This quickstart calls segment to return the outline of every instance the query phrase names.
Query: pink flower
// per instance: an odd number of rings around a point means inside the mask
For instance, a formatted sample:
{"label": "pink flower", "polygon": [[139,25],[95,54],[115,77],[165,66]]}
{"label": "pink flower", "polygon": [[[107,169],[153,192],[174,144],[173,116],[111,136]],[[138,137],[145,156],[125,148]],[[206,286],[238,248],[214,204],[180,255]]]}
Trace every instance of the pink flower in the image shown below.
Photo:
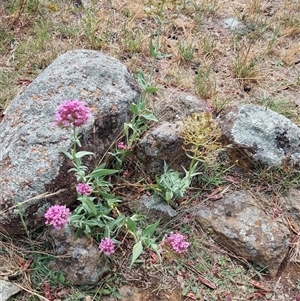
{"label": "pink flower", "polygon": [[126,146],[125,146],[124,142],[119,142],[117,146],[119,149],[125,149]]}
{"label": "pink flower", "polygon": [[85,102],[77,100],[66,100],[64,103],[59,106],[55,115],[55,120],[54,124],[62,128],[75,127],[81,126],[87,124],[88,120],[89,119],[91,115],[91,111],[89,107],[87,107]]}
{"label": "pink flower", "polygon": [[99,245],[99,249],[101,253],[102,252],[106,255],[108,256],[114,253],[115,251],[115,245],[113,241],[109,238],[103,238],[100,243]]}
{"label": "pink flower", "polygon": [[67,207],[64,205],[52,205],[47,211],[44,216],[45,216],[46,220],[45,224],[50,225],[52,225],[55,229],[59,230],[63,228],[68,222],[70,214],[71,214],[69,208],[65,208]]}
{"label": "pink flower", "polygon": [[161,246],[166,248],[171,247],[172,250],[179,254],[186,251],[190,244],[188,243],[190,242],[185,241],[185,236],[179,233],[172,233],[167,237],[165,238],[161,244]]}
{"label": "pink flower", "polygon": [[76,188],[77,192],[80,194],[85,195],[89,195],[92,191],[92,190],[91,186],[85,183],[79,183]]}
{"label": "pink flower", "polygon": [[124,150],[128,150],[131,148],[129,147],[123,142],[119,142],[117,146],[119,150],[120,149]]}
{"label": "pink flower", "polygon": [[213,111],[213,107],[212,106],[207,104],[206,107],[206,111],[210,113],[211,112]]}

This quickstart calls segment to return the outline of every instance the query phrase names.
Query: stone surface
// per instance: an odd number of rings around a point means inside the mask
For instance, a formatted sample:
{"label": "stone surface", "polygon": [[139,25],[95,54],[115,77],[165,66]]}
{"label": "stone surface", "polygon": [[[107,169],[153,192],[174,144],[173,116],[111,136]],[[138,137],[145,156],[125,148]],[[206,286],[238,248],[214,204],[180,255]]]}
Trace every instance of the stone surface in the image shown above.
{"label": "stone surface", "polygon": [[147,175],[154,177],[161,174],[164,168],[164,162],[166,162],[168,167],[179,172],[183,172],[184,171],[182,167],[188,168],[190,161],[182,148],[183,141],[179,135],[180,132],[181,120],[186,117],[192,114],[206,111],[207,107],[201,100],[188,93],[169,88],[160,92],[159,100],[153,104],[151,108],[158,119],[159,123],[153,126],[144,136],[140,142],[138,148],[138,158],[144,170],[147,170]]}
{"label": "stone surface", "polygon": [[[0,125],[0,184],[1,188],[0,203],[0,231],[15,234],[24,232],[19,216],[19,210],[21,210],[29,229],[35,229],[44,223],[44,213],[50,205],[56,203],[70,205],[76,200],[76,195],[72,173],[67,172],[71,166],[59,150],[69,150],[71,143],[70,135],[68,131],[53,126],[54,115],[58,105],[67,99],[77,99],[86,101],[92,110],[93,118],[81,131],[83,149],[95,152],[100,157],[124,127],[123,123],[130,119],[129,104],[137,101],[139,94],[138,86],[126,67],[115,59],[96,51],[84,50],[74,50],[66,53],[58,58],[29,85],[27,89],[12,101]],[[95,162],[91,159],[84,163],[92,168]],[[47,193],[57,193],[49,197],[40,195]],[[22,204],[22,209],[18,209],[18,204]]]}
{"label": "stone surface", "polygon": [[[144,297],[145,297],[144,294],[142,294],[138,288],[131,286],[123,286],[119,288],[120,300],[125,301],[138,301],[145,300]],[[110,297],[102,297],[103,301],[113,301],[116,299],[112,296],[108,296]]]}
{"label": "stone surface", "polygon": [[55,255],[57,255],[57,260],[50,262],[49,267],[55,270],[65,272],[67,281],[72,285],[91,285],[100,281],[104,273],[107,272],[109,266],[106,256],[99,253],[99,249],[93,240],[89,239],[85,234],[76,239],[75,236],[75,232],[72,230],[63,229],[58,231],[52,227],[49,227],[44,235],[45,239],[51,242],[55,249]]}
{"label": "stone surface", "polygon": [[160,220],[169,219],[176,216],[178,212],[174,209],[164,201],[157,195],[150,195],[144,194],[137,200],[128,200],[127,204],[133,213],[134,212],[147,216],[149,223],[155,222],[159,219]]}
{"label": "stone surface", "polygon": [[16,294],[22,290],[17,286],[10,282],[3,280],[0,279],[0,300],[3,301],[9,300],[10,297]]}
{"label": "stone surface", "polygon": [[164,163],[165,160],[169,167],[176,171],[183,172],[182,166],[187,167],[189,164],[189,160],[182,148],[182,139],[179,137],[181,121],[185,117],[189,116],[193,113],[203,112],[207,110],[207,106],[199,99],[188,93],[171,88],[167,88],[159,92],[158,100],[151,105],[151,109],[160,122],[153,126],[144,136],[138,146],[138,154],[140,163],[150,176],[160,175],[163,171]]}
{"label": "stone surface", "polygon": [[171,168],[180,172],[184,172],[182,166],[187,167],[189,163],[189,160],[182,148],[183,143],[182,139],[179,135],[181,122],[178,121],[174,123],[164,122],[158,125],[154,128],[146,133],[140,142],[138,146],[138,159],[144,170],[147,170],[147,174],[153,177],[162,173],[164,168],[164,162],[166,162],[169,168]]}
{"label": "stone surface", "polygon": [[[146,289],[139,286],[137,287],[133,285],[131,286],[128,285],[120,287],[119,290],[120,300],[123,301],[182,301],[187,298],[183,297],[180,289],[174,289],[174,287],[166,291],[161,288],[161,283],[156,285],[160,288],[154,294],[153,287],[149,287]],[[117,299],[113,296],[105,296],[101,297],[101,301],[114,301]],[[88,299],[83,301],[89,301]]]}
{"label": "stone surface", "polygon": [[277,273],[281,264],[288,254],[290,241],[290,232],[287,226],[278,219],[274,220],[263,211],[259,206],[256,200],[248,193],[244,191],[238,191],[230,194],[219,200],[210,203],[196,210],[195,217],[205,231],[209,232],[214,240],[223,245],[236,254],[250,261],[268,269],[270,277],[274,277]]}
{"label": "stone surface", "polygon": [[245,161],[244,165],[247,165],[247,160],[251,166],[251,161],[272,167],[277,167],[284,163],[298,166],[300,162],[300,128],[285,117],[267,108],[251,105],[243,105],[235,107],[230,107],[224,110],[218,117],[218,121],[227,143],[232,145],[235,149],[239,150],[239,158],[234,160]]}
{"label": "stone surface", "polygon": [[290,189],[287,195],[281,197],[281,202],[280,204],[283,208],[285,213],[290,219],[292,223],[299,232],[300,228],[300,191],[296,189]]}
{"label": "stone surface", "polygon": [[224,28],[227,28],[236,33],[241,35],[245,34],[250,31],[249,30],[245,25],[235,18],[231,17],[224,19],[223,24]]}
{"label": "stone surface", "polygon": [[167,89],[160,90],[158,98],[151,106],[152,111],[154,112],[159,121],[165,121],[172,122],[181,120],[185,117],[190,115],[193,113],[205,112],[209,107],[200,99],[189,93],[172,88],[165,88]]}

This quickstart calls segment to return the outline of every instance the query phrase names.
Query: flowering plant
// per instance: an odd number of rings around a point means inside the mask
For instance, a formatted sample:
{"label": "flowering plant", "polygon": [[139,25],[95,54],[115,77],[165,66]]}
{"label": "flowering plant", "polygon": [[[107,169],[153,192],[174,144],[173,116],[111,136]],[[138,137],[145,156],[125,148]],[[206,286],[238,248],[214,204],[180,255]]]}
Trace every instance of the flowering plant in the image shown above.
{"label": "flowering plant", "polygon": [[108,153],[113,156],[116,161],[115,168],[120,169],[123,162],[126,157],[132,154],[132,150],[134,146],[137,142],[142,133],[148,128],[148,123],[152,121],[157,122],[158,120],[150,110],[146,108],[146,103],[141,98],[137,103],[133,103],[129,106],[133,116],[129,123],[124,123],[124,130],[126,142],[122,141],[118,143],[116,149],[112,152]]}
{"label": "flowering plant", "polygon": [[67,209],[66,206],[58,205],[54,205],[49,208],[45,214],[46,222],[44,222],[48,225],[52,225],[55,229],[59,230],[65,227],[69,220],[69,217],[71,213],[68,207]]}
{"label": "flowering plant", "polygon": [[111,239],[106,237],[102,239],[99,245],[99,250],[108,256],[114,253],[115,251],[115,243]]}
{"label": "flowering plant", "polygon": [[185,240],[185,236],[183,234],[179,233],[172,233],[165,237],[165,239],[161,242],[160,246],[162,250],[172,251],[178,254],[180,254],[187,251],[188,248],[190,244]]}
{"label": "flowering plant", "polygon": [[85,183],[79,183],[76,188],[77,192],[82,195],[90,195],[92,191],[92,189],[90,185]]}
{"label": "flowering plant", "polygon": [[87,107],[85,102],[77,100],[66,100],[64,103],[59,106],[55,115],[55,120],[54,124],[60,127],[65,128],[74,128],[87,124],[88,121],[91,116],[91,111],[89,107]]}
{"label": "flowering plant", "polygon": [[104,230],[102,234],[109,236],[111,232],[118,229],[121,225],[123,217],[119,216],[116,220],[111,217],[111,211],[115,209],[118,199],[110,194],[110,183],[104,180],[105,176],[116,173],[119,170],[106,169],[105,165],[101,165],[88,174],[88,167],[82,164],[82,157],[89,155],[95,155],[91,152],[81,151],[76,150],[77,146],[81,147],[80,138],[78,135],[78,127],[86,125],[91,117],[91,109],[87,106],[85,102],[77,100],[66,100],[59,106],[55,115],[55,120],[54,124],[64,129],[70,129],[72,133],[72,138],[73,146],[70,152],[62,151],[72,162],[74,166],[70,171],[74,171],[77,181],[76,190],[78,194],[78,199],[81,203],[74,211],[71,216],[70,210],[62,206],[54,205],[45,213],[46,224],[50,224],[59,229],[69,223],[77,228],[77,236],[83,231],[88,234],[91,234],[91,228],[96,227]]}
{"label": "flowering plant", "polygon": [[[56,229],[60,229],[65,226],[68,222],[77,229],[77,236],[83,231],[87,234],[100,238],[99,251],[107,256],[112,255],[115,251],[116,240],[109,238],[117,235],[120,229],[125,225],[129,233],[134,237],[135,241],[132,252],[131,266],[143,252],[143,244],[156,252],[160,258],[159,247],[152,236],[160,223],[158,221],[148,226],[143,230],[138,229],[137,224],[139,218],[135,215],[126,218],[117,208],[118,199],[110,193],[110,183],[104,179],[105,176],[114,174],[120,170],[116,169],[106,169],[104,163],[89,173],[87,167],[83,165],[81,159],[85,156],[94,154],[90,152],[80,151],[76,151],[77,146],[81,147],[80,140],[78,136],[77,128],[86,124],[91,116],[91,112],[84,102],[76,100],[74,101],[66,100],[58,109],[55,115],[55,125],[65,129],[71,129],[73,146],[70,152],[62,151],[72,161],[74,166],[70,171],[74,171],[77,181],[76,188],[80,204],[71,214],[69,209],[64,206],[53,205],[45,214],[46,224],[53,225]],[[131,108],[134,115],[131,123],[124,125],[127,142],[119,142],[117,148],[120,152],[121,156],[115,155],[119,167],[125,156],[129,154],[134,140],[142,130],[138,126],[146,127],[146,120],[154,120],[154,117],[139,103],[137,105],[132,104]],[[179,236],[175,237],[171,236],[167,242],[173,246],[177,252],[185,251],[189,243],[181,241]],[[130,128],[132,132],[130,136],[129,132]]]}

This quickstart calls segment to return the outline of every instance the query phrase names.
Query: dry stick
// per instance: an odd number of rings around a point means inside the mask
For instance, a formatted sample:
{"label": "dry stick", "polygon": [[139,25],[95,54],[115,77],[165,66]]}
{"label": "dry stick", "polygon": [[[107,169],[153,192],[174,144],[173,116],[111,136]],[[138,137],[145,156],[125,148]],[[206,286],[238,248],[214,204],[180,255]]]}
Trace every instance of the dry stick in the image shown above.
{"label": "dry stick", "polygon": [[22,289],[23,290],[32,294],[45,301],[50,301],[50,300],[42,296],[37,293],[35,293],[35,292],[28,289],[24,287],[17,283],[14,283],[14,285],[15,285]]}
{"label": "dry stick", "polygon": [[64,191],[65,191],[65,189],[61,189],[58,191],[53,193],[49,193],[49,195],[47,192],[34,197],[28,199],[22,202],[8,208],[4,210],[0,211],[0,214],[2,214],[17,207],[26,203],[33,200],[37,200],[50,197],[58,194]]}

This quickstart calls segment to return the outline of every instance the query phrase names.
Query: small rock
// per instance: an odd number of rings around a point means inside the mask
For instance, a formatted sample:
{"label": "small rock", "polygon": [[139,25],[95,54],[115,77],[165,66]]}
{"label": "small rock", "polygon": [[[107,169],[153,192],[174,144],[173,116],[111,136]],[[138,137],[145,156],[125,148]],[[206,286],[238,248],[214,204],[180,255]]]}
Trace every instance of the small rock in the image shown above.
{"label": "small rock", "polygon": [[224,27],[226,28],[230,28],[232,30],[236,29],[240,24],[240,23],[237,19],[233,18],[228,18],[224,20]]}
{"label": "small rock", "polygon": [[208,204],[198,209],[195,213],[195,217],[203,229],[207,231],[211,234],[212,238],[232,251],[237,255],[268,269],[270,277],[276,276],[280,266],[286,257],[289,250],[290,240],[290,232],[288,228],[279,218],[274,220],[261,209],[259,207],[256,200],[250,194],[245,191],[238,191],[230,194],[221,199]]}
{"label": "small rock", "polygon": [[[140,301],[144,300],[143,295],[140,293],[138,288],[129,286],[123,286],[119,288],[120,300],[125,301]],[[100,300],[103,301],[114,301],[116,300],[114,297],[110,296],[106,297],[104,297]]]}
{"label": "small rock", "polygon": [[1,301],[5,301],[9,299],[12,296],[16,294],[22,290],[17,286],[10,282],[6,281],[0,279],[0,299]]}
{"label": "small rock", "polygon": [[200,99],[193,95],[189,93],[171,88],[166,89],[162,90],[158,93],[160,94],[158,100],[152,105],[152,109],[156,116],[161,122],[166,121],[170,122],[179,121],[188,116],[194,113],[204,112],[207,111],[207,105]]}
{"label": "small rock", "polygon": [[45,234],[45,239],[51,241],[55,248],[55,252],[58,257],[55,261],[51,261],[49,265],[52,269],[66,273],[66,280],[72,285],[91,285],[100,281],[103,275],[108,269],[108,263],[107,259],[104,255],[99,253],[98,247],[93,240],[89,239],[83,235],[76,239],[75,236],[75,231],[71,229],[67,229],[57,230],[49,227]]}
{"label": "small rock", "polygon": [[297,189],[290,189],[287,195],[281,197],[281,204],[284,208],[284,212],[288,214],[288,216],[291,220],[291,221],[296,228],[296,229],[300,229],[300,191]]}
{"label": "small rock", "polygon": [[183,170],[182,166],[188,167],[190,161],[182,148],[183,141],[179,134],[180,134],[180,128],[182,122],[178,121],[173,123],[169,122],[164,122],[158,125],[154,128],[146,133],[140,142],[138,149],[138,155],[140,163],[147,172],[147,174],[154,177],[161,174],[164,168],[164,162],[166,162],[169,168],[177,171],[182,172]]}
{"label": "small rock", "polygon": [[239,160],[246,165],[248,160],[250,166],[254,162],[271,167],[277,167],[285,163],[297,167],[300,163],[300,128],[287,118],[267,108],[253,105],[240,105],[242,106],[229,107],[221,112],[217,119],[222,131],[224,137],[231,146],[230,151],[238,150],[238,156],[241,158],[235,158],[234,161]]}
{"label": "small rock", "polygon": [[140,214],[147,216],[149,220],[154,222],[158,220],[159,219],[161,220],[168,219],[177,215],[177,211],[165,202],[161,200],[159,196],[155,195],[149,195],[143,194],[138,200],[134,201],[130,200],[128,201],[128,205],[133,212],[137,212]]}

